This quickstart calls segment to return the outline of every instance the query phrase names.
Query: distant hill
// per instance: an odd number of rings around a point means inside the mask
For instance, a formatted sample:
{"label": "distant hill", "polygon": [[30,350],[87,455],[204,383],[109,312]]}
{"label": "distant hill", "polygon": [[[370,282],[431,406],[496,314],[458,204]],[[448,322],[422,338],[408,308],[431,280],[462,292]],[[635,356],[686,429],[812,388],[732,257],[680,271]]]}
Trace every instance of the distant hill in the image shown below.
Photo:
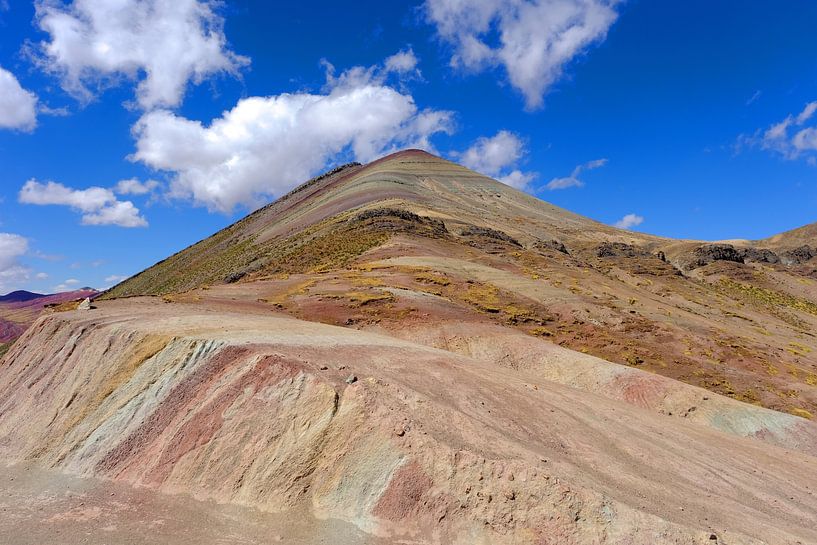
{"label": "distant hill", "polygon": [[6,303],[9,302],[23,302],[47,296],[45,294],[41,294],[27,291],[23,290],[17,290],[3,296],[0,296],[0,302]]}
{"label": "distant hill", "polygon": [[88,297],[94,297],[100,292],[88,286],[77,290],[52,294],[39,294],[22,290],[16,291],[0,297],[0,343],[8,343],[20,336],[40,315],[48,305],[55,305]]}

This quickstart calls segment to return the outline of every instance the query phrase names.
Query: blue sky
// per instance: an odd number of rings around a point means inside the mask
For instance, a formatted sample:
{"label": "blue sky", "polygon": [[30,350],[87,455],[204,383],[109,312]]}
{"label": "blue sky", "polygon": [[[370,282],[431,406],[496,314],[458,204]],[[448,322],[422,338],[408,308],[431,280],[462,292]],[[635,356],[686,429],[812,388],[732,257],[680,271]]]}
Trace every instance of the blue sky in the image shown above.
{"label": "blue sky", "polygon": [[482,0],[417,0],[413,2],[355,2],[352,11],[336,2],[307,1],[281,7],[278,3],[189,0],[121,0],[115,12],[102,0],[32,2],[0,1],[0,291],[22,288],[48,292],[87,285],[103,288],[208,235],[327,167],[353,159],[367,161],[400,147],[424,147],[521,188],[541,198],[603,222],[666,236],[704,239],[761,238],[817,220],[817,54],[817,3],[812,1]]}

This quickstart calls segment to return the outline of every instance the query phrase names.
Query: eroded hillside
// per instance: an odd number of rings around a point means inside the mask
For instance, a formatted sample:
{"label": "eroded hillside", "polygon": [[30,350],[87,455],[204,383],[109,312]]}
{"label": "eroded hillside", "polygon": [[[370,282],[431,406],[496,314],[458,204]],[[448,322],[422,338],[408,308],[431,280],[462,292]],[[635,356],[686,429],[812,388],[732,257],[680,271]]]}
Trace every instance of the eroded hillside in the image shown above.
{"label": "eroded hillside", "polygon": [[[425,152],[408,151],[365,165],[350,164],[313,180],[234,225],[113,288],[105,297],[176,294],[213,286],[269,280],[264,295],[280,309],[309,320],[402,330],[413,321],[410,306],[393,288],[419,292],[442,298],[457,320],[462,312],[604,359],[671,377],[733,398],[809,418],[817,413],[817,344],[813,333],[817,320],[817,251],[803,242],[802,230],[756,243],[741,241],[724,244],[671,240],[615,229],[576,215]],[[426,321],[446,318],[433,312]],[[250,300],[258,297],[242,288]]]}
{"label": "eroded hillside", "polygon": [[[643,372],[619,375],[620,395],[578,383],[568,386],[541,371],[558,367],[559,354],[527,346],[539,358],[524,370],[388,337],[274,315],[252,306],[229,309],[209,303],[168,304],[150,299],[103,303],[95,310],[44,316],[12,350],[0,371],[0,455],[70,472],[279,512],[306,506],[316,517],[341,519],[377,535],[439,543],[802,543],[815,541],[817,477],[812,470],[817,434],[808,421],[743,404],[669,381],[651,382]],[[593,359],[578,362],[587,377],[616,374],[613,364]],[[641,388],[641,400],[627,395]]]}
{"label": "eroded hillside", "polygon": [[755,242],[709,243],[671,240],[620,230],[583,218],[424,152],[408,150],[366,165],[350,164],[313,179],[267,207],[113,288],[90,309],[55,312],[40,318],[0,362],[0,457],[64,472],[269,511],[340,520],[388,540],[419,543],[644,544],[817,544],[817,423],[817,372],[814,331],[817,319],[817,263],[801,233]]}

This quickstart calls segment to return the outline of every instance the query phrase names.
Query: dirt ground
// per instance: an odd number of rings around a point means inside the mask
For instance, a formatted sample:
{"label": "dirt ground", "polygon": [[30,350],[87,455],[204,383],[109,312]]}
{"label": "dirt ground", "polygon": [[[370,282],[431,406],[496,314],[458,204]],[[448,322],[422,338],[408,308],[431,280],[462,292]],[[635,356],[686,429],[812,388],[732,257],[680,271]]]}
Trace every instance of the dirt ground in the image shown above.
{"label": "dirt ground", "polygon": [[0,542],[4,545],[63,545],[67,543],[89,545],[260,545],[280,543],[310,545],[383,545],[387,542],[362,533],[350,524],[334,520],[319,521],[307,513],[272,514],[238,506],[198,501],[183,495],[169,495],[100,480],[74,477],[28,465],[7,465],[0,463]]}

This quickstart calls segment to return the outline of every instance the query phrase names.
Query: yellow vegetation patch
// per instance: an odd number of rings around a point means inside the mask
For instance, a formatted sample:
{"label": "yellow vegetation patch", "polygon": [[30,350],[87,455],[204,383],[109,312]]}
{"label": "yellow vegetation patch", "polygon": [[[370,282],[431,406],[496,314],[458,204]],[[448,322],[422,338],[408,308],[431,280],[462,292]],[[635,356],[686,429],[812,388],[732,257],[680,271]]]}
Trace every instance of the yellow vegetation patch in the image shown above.
{"label": "yellow vegetation patch", "polygon": [[62,303],[52,306],[48,307],[50,311],[55,312],[66,312],[76,310],[80,304],[81,300],[76,300],[74,301],[70,301]]}
{"label": "yellow vegetation patch", "polygon": [[318,281],[315,279],[309,279],[302,282],[295,284],[285,291],[270,298],[264,298],[259,301],[269,303],[275,306],[281,306],[290,298],[297,295],[305,295],[310,287],[311,287]]}
{"label": "yellow vegetation patch", "polygon": [[784,307],[803,312],[817,316],[817,305],[811,301],[785,293],[747,284],[740,283],[730,279],[721,278],[721,287],[734,294],[740,295],[759,303],[773,307]]}
{"label": "yellow vegetation patch", "polygon": [[800,408],[792,408],[789,412],[794,415],[797,416],[811,420],[813,417],[812,413],[804,409]]}
{"label": "yellow vegetation patch", "polygon": [[790,342],[786,350],[794,355],[799,356],[804,356],[810,353],[812,349],[806,346],[796,342]]}
{"label": "yellow vegetation patch", "polygon": [[359,287],[379,287],[384,286],[384,282],[381,279],[377,278],[362,276],[354,276],[346,279],[354,286]]}
{"label": "yellow vegetation patch", "polygon": [[527,331],[528,333],[535,336],[548,337],[553,336],[553,333],[545,327],[535,327]]}
{"label": "yellow vegetation patch", "polygon": [[353,291],[340,294],[325,294],[326,297],[334,299],[345,299],[359,306],[367,305],[371,303],[377,302],[394,301],[394,296],[390,293],[386,292],[380,293],[373,293]]}
{"label": "yellow vegetation patch", "polygon": [[497,313],[501,310],[499,304],[499,290],[495,287],[489,284],[471,283],[462,295],[462,299],[466,302],[486,312],[493,313]]}
{"label": "yellow vegetation patch", "polygon": [[419,273],[415,275],[415,280],[419,282],[428,283],[434,284],[442,286],[448,286],[451,282],[445,277],[440,275],[434,274],[430,272],[425,271]]}

